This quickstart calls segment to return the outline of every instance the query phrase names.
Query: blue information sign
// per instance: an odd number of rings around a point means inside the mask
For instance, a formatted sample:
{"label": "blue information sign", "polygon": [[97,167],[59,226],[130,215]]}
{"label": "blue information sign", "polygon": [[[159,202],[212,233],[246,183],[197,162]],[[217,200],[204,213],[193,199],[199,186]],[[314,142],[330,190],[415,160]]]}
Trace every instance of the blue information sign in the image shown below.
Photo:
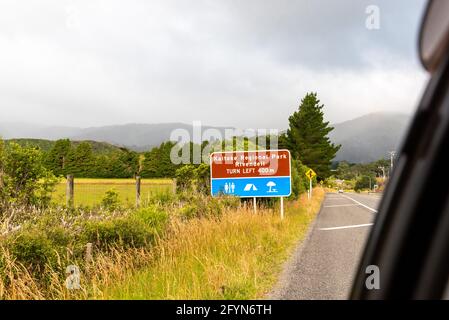
{"label": "blue information sign", "polygon": [[226,195],[230,195],[243,198],[262,197],[287,197],[291,195],[291,173],[290,154],[288,150],[271,150],[269,151],[262,151],[242,152],[244,151],[213,153],[211,156],[211,192],[213,196]]}
{"label": "blue information sign", "polygon": [[231,195],[241,197],[288,197],[291,193],[291,177],[258,177],[256,178],[230,178],[212,179],[212,195]]}

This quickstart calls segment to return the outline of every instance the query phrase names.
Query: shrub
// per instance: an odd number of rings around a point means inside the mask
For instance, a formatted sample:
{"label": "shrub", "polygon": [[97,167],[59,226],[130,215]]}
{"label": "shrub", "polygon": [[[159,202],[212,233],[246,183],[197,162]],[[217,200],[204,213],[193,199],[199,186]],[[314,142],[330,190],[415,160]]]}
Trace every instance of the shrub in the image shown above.
{"label": "shrub", "polygon": [[[309,183],[308,178],[306,178],[305,174],[309,168],[301,163],[301,161],[297,160],[292,160],[291,166],[292,182],[292,193],[291,197],[295,199],[301,194],[307,191],[309,187]],[[315,177],[313,182],[317,182]]]}
{"label": "shrub", "polygon": [[225,197],[221,197],[220,200],[225,208],[232,209],[238,209],[240,206],[241,202],[240,198],[236,197],[228,196],[223,196]]}
{"label": "shrub", "polygon": [[373,183],[374,180],[375,182],[375,178],[368,176],[360,176],[362,177],[358,178],[354,186],[354,190],[357,192],[361,191],[363,189],[368,189]]}
{"label": "shrub", "polygon": [[157,191],[153,193],[149,199],[144,201],[145,206],[146,205],[161,205],[165,206],[173,203],[176,199],[175,195],[171,191],[165,190],[161,190],[163,191]]}
{"label": "shrub", "polygon": [[107,249],[112,246],[117,245],[125,247],[143,247],[154,242],[155,233],[153,229],[145,224],[145,222],[132,216],[125,216],[102,221],[91,221],[86,224],[83,233],[83,237],[85,241],[95,243],[100,248]]}
{"label": "shrub", "polygon": [[223,213],[224,205],[223,207],[223,202],[218,198],[212,198],[212,197],[205,201],[207,210],[206,212],[206,216],[211,217],[221,217]]}
{"label": "shrub", "polygon": [[230,197],[219,197],[215,198],[210,196],[205,196],[198,194],[192,194],[184,193],[180,195],[181,202],[183,205],[178,211],[178,215],[187,219],[194,218],[203,218],[201,217],[217,218],[221,217],[223,213],[225,208],[236,208],[240,205],[240,201],[238,198]]}
{"label": "shrub", "polygon": [[52,266],[56,266],[58,259],[58,255],[51,241],[44,232],[40,232],[40,230],[34,229],[23,231],[15,237],[8,239],[7,244],[11,252],[18,261],[37,275],[44,271],[45,265],[48,264]]}
{"label": "shrub", "polygon": [[182,191],[189,190],[193,188],[197,192],[206,195],[210,194],[210,166],[203,163],[197,166],[191,165],[187,165],[183,166],[176,171],[177,190]]}
{"label": "shrub", "polygon": [[153,229],[155,233],[160,234],[164,231],[169,218],[168,213],[156,206],[145,207],[134,212],[134,216],[141,221],[143,221],[145,224]]}
{"label": "shrub", "polygon": [[28,147],[22,147],[15,143],[10,143],[6,149],[0,141],[0,185],[1,193],[0,195],[3,199],[2,203],[17,203],[27,205],[34,205],[44,207],[49,205],[52,193],[57,182],[58,181],[54,175],[44,167],[42,154],[39,149]]}
{"label": "shrub", "polygon": [[210,194],[210,166],[204,163],[202,163],[194,170],[194,174],[197,190],[199,192],[208,195]]}
{"label": "shrub", "polygon": [[177,189],[178,191],[182,191],[190,189],[192,187],[192,183],[195,176],[195,166],[191,165],[186,165],[176,170],[175,176],[176,176]]}
{"label": "shrub", "polygon": [[119,194],[113,189],[111,189],[106,192],[101,202],[101,206],[105,209],[108,210],[113,211],[119,208],[120,206]]}
{"label": "shrub", "polygon": [[199,211],[197,206],[192,204],[189,204],[184,206],[178,211],[178,215],[186,219],[190,219],[194,218],[198,216],[198,211]]}

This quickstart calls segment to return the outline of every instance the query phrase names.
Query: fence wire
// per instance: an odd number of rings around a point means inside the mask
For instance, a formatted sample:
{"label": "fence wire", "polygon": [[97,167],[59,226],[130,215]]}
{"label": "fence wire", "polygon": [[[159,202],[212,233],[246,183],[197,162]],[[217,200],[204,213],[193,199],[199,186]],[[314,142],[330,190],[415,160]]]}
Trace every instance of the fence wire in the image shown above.
{"label": "fence wire", "polygon": [[[100,205],[105,196],[108,191],[113,190],[117,193],[121,205],[128,206],[132,206],[136,205],[136,180],[132,179],[81,179],[74,178],[74,206],[86,206],[91,207]],[[152,198],[161,194],[174,193],[174,181],[170,179],[141,179],[141,201],[142,203],[151,201]],[[53,203],[62,205],[66,203],[67,179],[61,179],[57,186],[53,195]]]}

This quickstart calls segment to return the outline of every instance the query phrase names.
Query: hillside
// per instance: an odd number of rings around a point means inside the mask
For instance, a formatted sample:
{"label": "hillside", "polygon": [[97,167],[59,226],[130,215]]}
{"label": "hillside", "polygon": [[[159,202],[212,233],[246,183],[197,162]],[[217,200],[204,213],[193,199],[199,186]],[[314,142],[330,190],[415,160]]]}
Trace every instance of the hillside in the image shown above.
{"label": "hillside", "polygon": [[[14,142],[22,146],[30,146],[37,147],[43,151],[49,151],[54,145],[56,141],[41,139],[10,139],[5,141],[6,145],[12,142]],[[107,154],[115,151],[119,151],[120,149],[119,147],[106,143],[102,142],[90,141],[72,141],[72,147],[76,147],[83,142],[87,142],[91,144],[93,152],[96,154]]]}
{"label": "hillside", "polygon": [[[49,149],[53,144],[52,140],[63,138],[69,138],[74,141],[90,141],[95,151],[100,153],[115,150],[121,146],[136,151],[147,151],[163,142],[170,140],[171,133],[177,129],[182,129],[187,131],[192,138],[193,130],[191,125],[180,123],[150,124],[131,124],[89,128],[51,127],[46,127],[20,124],[22,125],[0,124],[0,135],[7,139],[16,138],[29,138],[27,139],[18,139],[19,143],[29,143],[36,145],[45,150]],[[335,129],[329,134],[332,142],[343,145],[334,160],[338,161],[344,160],[356,163],[365,163],[387,157],[389,151],[397,149],[406,130],[410,117],[404,114],[394,113],[374,113],[333,125]],[[216,129],[224,136],[224,128],[207,126],[203,126],[201,130]]]}
{"label": "hillside", "polygon": [[[186,130],[192,138],[193,130],[192,125],[180,123],[146,124],[132,124],[85,128],[57,127],[48,127],[25,124],[0,123],[0,137],[7,139],[36,139],[55,140],[63,138],[68,138],[75,141],[82,141],[86,140],[102,142],[118,146],[123,146],[135,151],[147,151],[156,146],[158,146],[162,143],[170,140],[171,133],[177,129]],[[224,138],[225,127],[202,126],[201,130],[215,129],[219,131]]]}
{"label": "hillside", "polygon": [[[72,137],[75,140],[91,140],[108,142],[109,143],[120,146],[125,146],[136,151],[146,151],[167,141],[171,140],[171,133],[178,129],[187,131],[190,137],[193,137],[193,130],[192,125],[181,123],[165,123],[161,124],[131,124],[89,128],[85,129],[79,134]],[[215,129],[219,130],[224,137],[224,128],[207,126],[202,126],[201,130]]]}
{"label": "hillside", "polygon": [[388,157],[388,151],[397,150],[400,145],[401,140],[406,132],[407,127],[411,117],[405,114],[393,113],[373,113],[358,118],[333,125],[335,129],[329,134],[331,141],[342,146],[335,159],[337,161],[344,160],[355,163],[365,163]]}

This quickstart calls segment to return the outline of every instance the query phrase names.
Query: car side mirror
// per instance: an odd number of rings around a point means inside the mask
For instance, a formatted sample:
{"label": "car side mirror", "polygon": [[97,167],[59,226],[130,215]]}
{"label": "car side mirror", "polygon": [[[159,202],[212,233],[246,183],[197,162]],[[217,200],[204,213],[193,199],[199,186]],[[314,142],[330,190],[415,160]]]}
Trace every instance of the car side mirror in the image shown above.
{"label": "car side mirror", "polygon": [[421,61],[425,69],[431,73],[433,73],[439,66],[442,63],[444,55],[449,47],[449,1],[445,0],[429,0],[427,7],[421,26],[419,41],[419,53]]}

